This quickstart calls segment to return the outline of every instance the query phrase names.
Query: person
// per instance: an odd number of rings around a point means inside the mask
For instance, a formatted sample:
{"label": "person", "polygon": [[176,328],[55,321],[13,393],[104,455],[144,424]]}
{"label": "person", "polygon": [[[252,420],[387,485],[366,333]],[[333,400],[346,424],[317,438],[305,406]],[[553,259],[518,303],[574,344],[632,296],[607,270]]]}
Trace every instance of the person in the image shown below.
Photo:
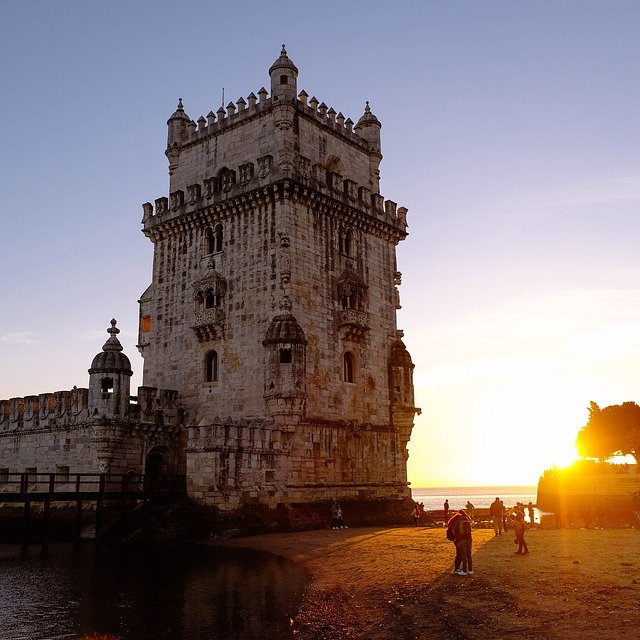
{"label": "person", "polygon": [[494,530],[495,536],[501,535],[502,531],[502,511],[501,502],[498,496],[491,504],[489,509],[489,513],[491,517]]}
{"label": "person", "polygon": [[415,522],[415,526],[418,526],[421,513],[420,505],[416,503],[415,507],[412,513]]}
{"label": "person", "polygon": [[640,493],[637,491],[632,494],[632,509],[636,519],[636,528],[640,529]]}
{"label": "person", "polygon": [[502,529],[506,534],[507,528],[507,511],[502,500],[500,500],[500,509],[502,524]]}
{"label": "person", "polygon": [[339,506],[337,500],[334,500],[331,506],[332,529],[337,529],[338,527],[338,516]]}
{"label": "person", "polygon": [[527,506],[529,521],[530,525],[533,526],[534,524],[534,508],[533,504],[530,500]]}
{"label": "person", "polygon": [[337,512],[337,527],[335,528],[344,528],[344,529],[348,528],[345,523],[343,519],[343,514],[340,505],[338,505]]}
{"label": "person", "polygon": [[467,514],[469,517],[472,522],[474,519],[474,510],[475,508],[473,504],[468,500],[465,507]]}
{"label": "person", "polygon": [[444,518],[445,522],[448,522],[449,504],[448,499],[445,499],[444,506]]}
{"label": "person", "polygon": [[524,519],[524,514],[519,510],[515,513],[514,530],[516,538],[515,542],[519,543],[518,544],[518,549],[514,554],[528,554],[529,552],[527,544],[524,537],[526,527]]}
{"label": "person", "polygon": [[471,552],[472,540],[472,532],[471,522],[468,516],[462,508],[452,516],[452,518],[448,521],[447,538],[453,540],[456,550],[456,554],[454,562],[454,574],[461,575],[473,574],[473,569]]}

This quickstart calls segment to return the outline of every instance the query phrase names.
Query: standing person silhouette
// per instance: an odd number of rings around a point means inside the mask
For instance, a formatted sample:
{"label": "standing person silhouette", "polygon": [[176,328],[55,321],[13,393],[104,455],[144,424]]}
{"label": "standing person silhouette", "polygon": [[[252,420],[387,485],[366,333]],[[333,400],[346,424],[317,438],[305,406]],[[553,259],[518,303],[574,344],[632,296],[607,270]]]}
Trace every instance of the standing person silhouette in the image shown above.
{"label": "standing person silhouette", "polygon": [[534,526],[534,510],[533,503],[530,501],[527,506],[530,526]]}
{"label": "standing person silhouette", "polygon": [[468,500],[465,507],[466,509],[467,514],[472,521],[473,521],[474,517],[474,510],[475,508],[473,504]]}
{"label": "standing person silhouette", "polygon": [[444,506],[444,518],[445,522],[448,522],[449,504],[448,499],[445,499]]}
{"label": "standing person silhouette", "polygon": [[500,498],[496,497],[495,501],[491,503],[489,510],[489,514],[491,517],[494,530],[495,536],[501,535],[502,531],[502,508]]}
{"label": "standing person silhouette", "polygon": [[518,544],[518,549],[514,554],[529,554],[528,546],[524,538],[526,526],[524,520],[524,515],[522,511],[518,510],[515,515],[514,530],[516,537],[516,541]]}

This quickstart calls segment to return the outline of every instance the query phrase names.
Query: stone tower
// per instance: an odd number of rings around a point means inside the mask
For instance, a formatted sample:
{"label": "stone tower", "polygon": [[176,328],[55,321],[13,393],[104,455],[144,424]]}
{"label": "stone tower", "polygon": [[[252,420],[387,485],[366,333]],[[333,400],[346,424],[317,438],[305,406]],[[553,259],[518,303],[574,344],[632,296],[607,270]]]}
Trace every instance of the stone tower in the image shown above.
{"label": "stone tower", "polygon": [[152,283],[140,299],[139,349],[144,358],[144,385],[179,390],[188,423],[187,472],[192,497],[230,512],[254,501],[271,507],[331,499],[398,500],[409,496],[406,471],[407,448],[415,412],[412,376],[413,365],[395,324],[401,274],[397,271],[395,248],[406,236],[406,209],[379,195],[380,123],[367,104],[357,124],[297,88],[298,70],[284,48],[269,70],[271,94],[264,89],[192,121],[180,100],[168,123],[169,196],[143,205],[143,230],[154,246]]}
{"label": "stone tower", "polygon": [[93,359],[89,373],[88,407],[90,416],[110,419],[116,417],[123,418],[127,417],[130,404],[130,381],[132,374],[129,358],[123,352],[123,348],[117,336],[120,331],[116,326],[116,319],[111,319],[111,326],[107,331],[110,335],[100,352]]}

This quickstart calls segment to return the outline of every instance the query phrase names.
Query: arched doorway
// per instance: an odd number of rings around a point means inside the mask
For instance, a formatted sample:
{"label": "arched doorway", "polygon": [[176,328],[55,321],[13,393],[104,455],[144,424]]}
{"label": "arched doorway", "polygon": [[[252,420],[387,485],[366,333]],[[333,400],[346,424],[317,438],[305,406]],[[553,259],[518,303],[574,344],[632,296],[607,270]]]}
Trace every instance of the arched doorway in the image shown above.
{"label": "arched doorway", "polygon": [[170,451],[165,447],[154,447],[147,455],[145,463],[145,490],[161,490],[169,488],[169,476],[172,472],[171,457]]}

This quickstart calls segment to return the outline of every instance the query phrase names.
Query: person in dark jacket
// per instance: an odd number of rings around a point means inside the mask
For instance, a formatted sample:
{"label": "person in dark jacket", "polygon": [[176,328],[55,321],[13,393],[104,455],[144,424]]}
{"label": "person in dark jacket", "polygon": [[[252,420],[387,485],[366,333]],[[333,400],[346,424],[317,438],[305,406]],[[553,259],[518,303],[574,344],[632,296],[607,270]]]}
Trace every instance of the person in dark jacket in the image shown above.
{"label": "person in dark jacket", "polygon": [[473,574],[473,569],[471,552],[472,542],[472,532],[471,521],[465,511],[461,509],[448,521],[447,538],[453,540],[456,548],[456,554],[454,564],[454,573],[461,575]]}

